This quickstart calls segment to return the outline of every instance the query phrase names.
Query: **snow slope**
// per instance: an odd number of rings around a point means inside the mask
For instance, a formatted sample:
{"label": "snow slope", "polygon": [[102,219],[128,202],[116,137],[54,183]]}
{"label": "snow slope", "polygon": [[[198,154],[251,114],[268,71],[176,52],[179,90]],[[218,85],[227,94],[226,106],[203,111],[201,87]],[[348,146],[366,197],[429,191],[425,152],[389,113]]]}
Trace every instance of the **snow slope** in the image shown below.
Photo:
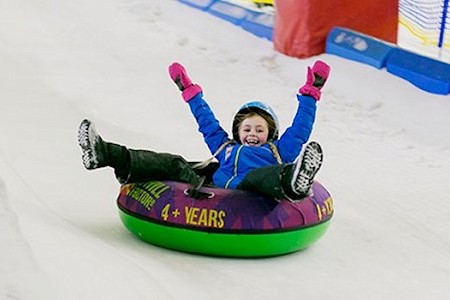
{"label": "snow slope", "polygon": [[[272,299],[279,297],[286,299],[445,299],[450,291],[450,231],[448,189],[450,161],[450,97],[429,94],[384,71],[326,54],[303,60],[287,57],[275,52],[271,44],[219,19],[170,0],[99,0],[95,1],[3,0],[0,7],[0,299]],[[289,255],[265,259],[229,259],[198,256],[158,248],[135,239],[120,223],[115,203],[119,187],[110,168],[88,172],[82,167],[76,135],[79,122],[86,117],[92,119],[104,138],[133,147],[178,153],[194,161],[210,156],[188,109],[167,74],[167,66],[175,60],[185,64],[192,78],[203,86],[206,98],[225,128],[229,128],[234,111],[244,102],[257,99],[271,104],[278,114],[283,128],[289,125],[296,105],[295,93],[305,79],[305,69],[317,59],[326,60],[333,68],[319,108],[313,139],[322,142],[326,157],[318,178],[334,196],[335,215],[328,233],[309,249]]]}

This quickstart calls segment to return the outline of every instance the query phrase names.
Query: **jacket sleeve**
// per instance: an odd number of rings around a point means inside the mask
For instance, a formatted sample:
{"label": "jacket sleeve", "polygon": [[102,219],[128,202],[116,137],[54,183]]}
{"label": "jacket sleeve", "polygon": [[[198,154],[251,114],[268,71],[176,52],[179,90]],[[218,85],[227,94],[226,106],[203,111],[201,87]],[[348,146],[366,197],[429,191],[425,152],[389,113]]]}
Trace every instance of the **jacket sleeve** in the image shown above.
{"label": "jacket sleeve", "polygon": [[226,131],[222,128],[219,122],[215,117],[210,107],[203,98],[203,93],[199,93],[192,99],[188,103],[192,113],[196,120],[199,127],[199,131],[202,135],[211,153],[214,154],[217,150],[224,142],[228,140],[228,135]]}
{"label": "jacket sleeve", "polygon": [[297,94],[298,103],[298,107],[291,126],[287,128],[278,141],[277,146],[281,157],[284,162],[290,162],[294,161],[301,151],[303,145],[307,142],[311,135],[315,119],[317,106],[316,102],[312,97],[299,94]]}

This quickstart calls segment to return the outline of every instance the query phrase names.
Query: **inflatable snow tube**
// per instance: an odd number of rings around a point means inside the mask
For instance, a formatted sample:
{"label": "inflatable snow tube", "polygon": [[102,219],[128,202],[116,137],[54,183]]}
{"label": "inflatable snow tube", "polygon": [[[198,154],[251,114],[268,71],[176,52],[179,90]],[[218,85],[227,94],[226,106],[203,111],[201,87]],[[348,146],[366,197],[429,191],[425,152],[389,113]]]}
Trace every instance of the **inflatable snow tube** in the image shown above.
{"label": "inflatable snow tube", "polygon": [[258,194],[232,189],[211,188],[205,187],[201,190],[211,195],[206,199],[193,199],[188,194],[189,184],[171,181],[151,181],[147,182],[122,185],[117,201],[120,217],[125,227],[132,233],[141,239],[152,244],[166,248],[187,252],[213,256],[238,257],[265,257],[285,254],[297,251],[310,245],[316,241],[326,232],[333,214],[333,201],[328,191],[319,182],[313,182],[313,194],[297,203],[292,203],[286,200],[278,202]]}

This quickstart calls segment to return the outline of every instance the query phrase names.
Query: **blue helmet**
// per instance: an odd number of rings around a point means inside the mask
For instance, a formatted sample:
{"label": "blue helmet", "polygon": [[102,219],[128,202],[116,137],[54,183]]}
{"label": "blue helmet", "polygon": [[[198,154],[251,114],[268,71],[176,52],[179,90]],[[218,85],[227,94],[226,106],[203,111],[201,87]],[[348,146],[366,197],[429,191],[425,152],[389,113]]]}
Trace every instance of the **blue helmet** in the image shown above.
{"label": "blue helmet", "polygon": [[261,116],[266,120],[269,125],[269,130],[268,141],[278,140],[279,130],[279,121],[275,113],[271,107],[264,103],[259,101],[251,101],[241,106],[235,115],[232,126],[233,139],[239,143],[239,139],[238,130],[239,126],[243,120],[243,115],[254,112]]}

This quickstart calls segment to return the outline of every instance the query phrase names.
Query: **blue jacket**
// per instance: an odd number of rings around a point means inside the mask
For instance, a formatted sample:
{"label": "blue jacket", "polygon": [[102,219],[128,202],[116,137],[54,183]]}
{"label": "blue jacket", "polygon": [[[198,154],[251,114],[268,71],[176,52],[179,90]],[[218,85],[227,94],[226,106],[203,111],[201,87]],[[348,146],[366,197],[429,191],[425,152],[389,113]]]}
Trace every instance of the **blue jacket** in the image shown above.
{"label": "blue jacket", "polygon": [[[219,169],[213,175],[213,182],[216,186],[224,188],[236,188],[249,171],[262,167],[279,164],[278,163],[268,143],[259,147],[247,146],[237,143],[232,143],[226,147],[216,155],[220,165]],[[292,123],[274,144],[277,148],[283,163],[289,163],[294,161],[301,151],[302,147],[308,140],[311,134],[316,112],[316,101],[311,97],[298,94],[297,97],[299,104]],[[230,140],[228,134],[221,126],[209,106],[203,98],[203,94],[199,93],[188,102],[191,110],[198,124],[199,128],[210,151],[213,155],[221,145]]]}

